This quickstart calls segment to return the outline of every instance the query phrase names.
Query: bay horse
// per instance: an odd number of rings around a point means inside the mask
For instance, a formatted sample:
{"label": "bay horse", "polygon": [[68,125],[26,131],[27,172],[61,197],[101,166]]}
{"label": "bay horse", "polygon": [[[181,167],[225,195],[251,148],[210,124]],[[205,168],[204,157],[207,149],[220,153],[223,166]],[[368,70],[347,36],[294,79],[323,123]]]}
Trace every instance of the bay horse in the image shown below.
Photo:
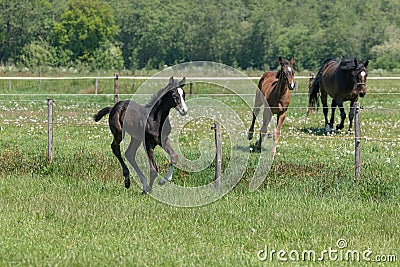
{"label": "bay horse", "polygon": [[253,117],[251,125],[248,131],[248,140],[252,140],[254,131],[254,126],[256,118],[260,111],[260,107],[263,103],[263,97],[267,102],[270,109],[264,107],[263,118],[263,122],[260,133],[260,137],[256,144],[256,149],[260,151],[262,142],[266,134],[268,125],[271,119],[273,114],[277,114],[277,125],[274,131],[274,140],[273,153],[276,154],[276,146],[280,136],[281,128],[285,118],[288,107],[290,103],[290,90],[293,90],[295,85],[294,78],[295,71],[293,66],[294,64],[294,57],[289,61],[279,56],[279,62],[281,67],[279,71],[268,71],[264,73],[259,81],[257,90],[256,91],[255,102],[253,110]]}
{"label": "bay horse", "polygon": [[[349,132],[352,132],[352,127],[354,115],[354,103],[358,101],[358,97],[364,97],[366,93],[366,86],[368,59],[365,63],[356,59],[337,59],[331,58],[324,61],[318,72],[310,89],[309,100],[309,107],[315,107],[318,103],[318,99],[320,96],[323,107],[323,111],[325,119],[325,130],[328,132],[332,131],[336,106],[338,106],[341,114],[341,123],[335,127],[338,131],[344,128],[344,122],[346,118],[346,114],[343,106],[343,102],[350,101],[349,121]],[[328,95],[332,97],[331,109],[332,109],[330,121],[328,123],[328,110],[327,97]]]}
{"label": "bay horse", "polygon": [[[124,136],[125,131],[132,137],[125,153],[125,157],[136,171],[143,186],[143,193],[151,193],[152,189],[153,183],[158,174],[158,168],[154,156],[154,148],[158,145],[162,147],[170,157],[170,167],[168,172],[165,177],[160,179],[159,184],[162,185],[171,180],[174,167],[178,160],[178,156],[171,146],[168,136],[171,131],[171,125],[168,117],[171,109],[174,108],[183,116],[187,114],[188,110],[185,101],[185,93],[183,89],[186,82],[185,77],[179,82],[171,77],[166,87],[162,89],[152,97],[148,104],[143,106],[133,101],[121,101],[117,103],[112,107],[106,107],[102,109],[94,115],[94,119],[97,123],[104,115],[109,114],[109,125],[113,138],[111,149],[121,165],[125,179],[125,187],[130,188],[130,180],[129,171],[122,157],[121,153],[120,144]],[[148,185],[147,179],[140,169],[135,159],[137,150],[143,142],[149,160],[150,168],[150,181]]]}

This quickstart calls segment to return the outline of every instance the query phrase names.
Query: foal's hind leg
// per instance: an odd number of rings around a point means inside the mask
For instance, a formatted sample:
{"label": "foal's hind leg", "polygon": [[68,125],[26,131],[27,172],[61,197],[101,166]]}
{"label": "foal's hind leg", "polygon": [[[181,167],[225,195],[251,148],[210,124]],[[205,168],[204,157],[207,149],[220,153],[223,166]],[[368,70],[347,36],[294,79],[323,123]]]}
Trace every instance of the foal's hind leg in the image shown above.
{"label": "foal's hind leg", "polygon": [[129,170],[126,165],[121,155],[120,144],[122,140],[122,132],[116,132],[118,133],[114,134],[114,139],[111,145],[112,150],[114,154],[117,158],[122,168],[124,177],[125,177],[125,187],[128,188],[130,187]]}
{"label": "foal's hind leg", "polygon": [[286,116],[286,112],[282,112],[284,113],[278,114],[278,120],[276,129],[274,131],[274,141],[273,150],[272,150],[274,155],[276,154],[276,150],[277,144],[279,140],[282,126]]}
{"label": "foal's hind leg", "polygon": [[252,140],[254,132],[254,127],[256,119],[260,111],[260,108],[262,104],[261,98],[262,96],[261,90],[257,89],[258,90],[256,94],[254,108],[253,106],[252,118],[252,122],[250,127],[248,131],[248,140]]}

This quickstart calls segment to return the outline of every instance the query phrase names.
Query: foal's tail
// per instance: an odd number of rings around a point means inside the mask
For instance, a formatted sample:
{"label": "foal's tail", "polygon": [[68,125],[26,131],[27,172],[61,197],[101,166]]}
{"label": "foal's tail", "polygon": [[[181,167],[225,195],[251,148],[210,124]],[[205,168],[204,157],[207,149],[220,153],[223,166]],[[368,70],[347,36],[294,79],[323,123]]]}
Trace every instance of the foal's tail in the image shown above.
{"label": "foal's tail", "polygon": [[110,107],[106,107],[102,109],[101,109],[98,113],[93,116],[93,117],[96,122],[100,121],[103,117],[109,113],[110,113],[110,112],[112,108]]}

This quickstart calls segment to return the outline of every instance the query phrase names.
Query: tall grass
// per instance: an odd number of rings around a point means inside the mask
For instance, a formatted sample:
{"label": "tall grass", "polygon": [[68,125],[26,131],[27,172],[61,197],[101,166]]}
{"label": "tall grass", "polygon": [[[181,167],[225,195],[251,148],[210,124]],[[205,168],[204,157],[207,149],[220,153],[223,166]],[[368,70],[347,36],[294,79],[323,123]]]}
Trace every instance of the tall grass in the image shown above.
{"label": "tall grass", "polygon": [[[95,266],[123,265],[130,266],[160,265],[165,266],[259,266],[283,264],[278,258],[277,251],[293,251],[314,250],[320,255],[323,250],[338,250],[337,241],[341,239],[347,240],[347,249],[361,251],[372,250],[372,260],[378,255],[384,256],[395,265],[393,255],[399,257],[400,229],[398,225],[400,196],[400,159],[399,100],[386,92],[399,92],[395,84],[385,81],[370,80],[368,94],[360,103],[366,108],[361,112],[362,130],[362,173],[360,182],[354,182],[354,138],[346,132],[338,132],[328,136],[323,133],[323,116],[321,110],[306,117],[306,81],[301,81],[299,95],[292,95],[292,100],[275,159],[263,185],[253,193],[248,192],[249,184],[258,162],[258,154],[252,152],[245,174],[237,186],[220,200],[205,206],[196,208],[182,208],[169,206],[141,193],[140,187],[134,186],[127,191],[123,186],[122,171],[110,148],[111,138],[106,120],[95,124],[91,116],[100,108],[113,103],[112,95],[60,95],[46,89],[42,95],[2,95],[0,99],[0,202],[0,265]],[[179,140],[184,156],[194,159],[200,155],[199,142],[204,137],[213,138],[209,120],[205,119],[196,125],[188,124]],[[193,173],[175,169],[173,182],[182,186],[192,186],[207,183],[213,179],[215,162],[211,161],[210,166],[201,172]],[[46,157],[47,145],[47,109],[46,98],[54,95],[54,161],[49,164]],[[366,265],[365,261],[329,259],[326,254],[324,260],[288,260],[290,264],[305,266],[313,265],[342,266]],[[167,170],[168,162],[161,150],[156,150],[156,156],[162,172]],[[277,252],[262,262],[257,254],[265,249]],[[232,107],[240,103],[232,97],[218,97]],[[223,162],[230,160],[228,139],[224,147]],[[254,143],[243,138],[243,146],[248,147]],[[35,85],[23,92],[33,92]]]}

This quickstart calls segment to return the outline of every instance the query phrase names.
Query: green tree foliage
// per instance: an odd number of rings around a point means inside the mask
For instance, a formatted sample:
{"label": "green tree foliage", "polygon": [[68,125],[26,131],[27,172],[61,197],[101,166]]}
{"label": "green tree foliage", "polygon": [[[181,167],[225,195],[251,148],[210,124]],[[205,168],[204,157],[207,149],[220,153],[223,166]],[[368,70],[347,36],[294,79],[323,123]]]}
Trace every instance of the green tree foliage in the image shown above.
{"label": "green tree foliage", "polygon": [[283,1],[267,0],[134,0],[71,0],[67,2],[60,0],[22,0],[16,1],[0,0],[0,58],[2,63],[18,62],[30,68],[36,68],[40,65],[55,66],[64,66],[84,64],[94,69],[125,69],[158,68],[183,62],[199,60],[207,60],[219,62],[241,68],[274,69],[278,67],[277,57],[295,57],[297,69],[317,69],[323,60],[329,57],[357,57],[364,60],[369,59],[371,68],[391,69],[400,67],[399,49],[398,42],[400,35],[400,0],[334,0],[330,1],[312,0],[287,0]]}
{"label": "green tree foliage", "polygon": [[384,69],[400,69],[400,29],[393,25],[389,25],[386,29],[384,33],[385,41],[382,43],[371,48],[372,55],[376,57],[374,65]]}
{"label": "green tree foliage", "polygon": [[50,46],[45,42],[33,42],[23,47],[20,59],[22,64],[30,69],[37,69],[43,66],[54,66],[57,64],[56,53],[55,48]]}
{"label": "green tree foliage", "polygon": [[100,47],[97,48],[93,53],[93,58],[91,61],[91,66],[93,70],[103,69],[110,70],[119,70],[123,68],[124,61],[123,60],[122,52],[120,48],[109,41],[106,41],[101,43]]}
{"label": "green tree foliage", "polygon": [[68,7],[61,16],[61,21],[54,23],[53,32],[53,42],[54,46],[59,46],[63,49],[72,52],[72,60],[74,61],[79,60],[85,62],[89,62],[93,60],[92,58],[95,51],[100,48],[103,43],[109,41],[113,41],[118,34],[118,28],[114,21],[113,13],[112,13],[110,5],[100,0],[89,0],[85,1],[77,0],[70,0],[68,3]]}
{"label": "green tree foliage", "polygon": [[0,0],[0,60],[3,64],[9,61],[14,62],[18,60],[21,51],[26,45],[33,41],[45,40],[47,37],[52,24],[51,15],[51,4],[45,0],[20,0],[16,1],[4,0]]}

